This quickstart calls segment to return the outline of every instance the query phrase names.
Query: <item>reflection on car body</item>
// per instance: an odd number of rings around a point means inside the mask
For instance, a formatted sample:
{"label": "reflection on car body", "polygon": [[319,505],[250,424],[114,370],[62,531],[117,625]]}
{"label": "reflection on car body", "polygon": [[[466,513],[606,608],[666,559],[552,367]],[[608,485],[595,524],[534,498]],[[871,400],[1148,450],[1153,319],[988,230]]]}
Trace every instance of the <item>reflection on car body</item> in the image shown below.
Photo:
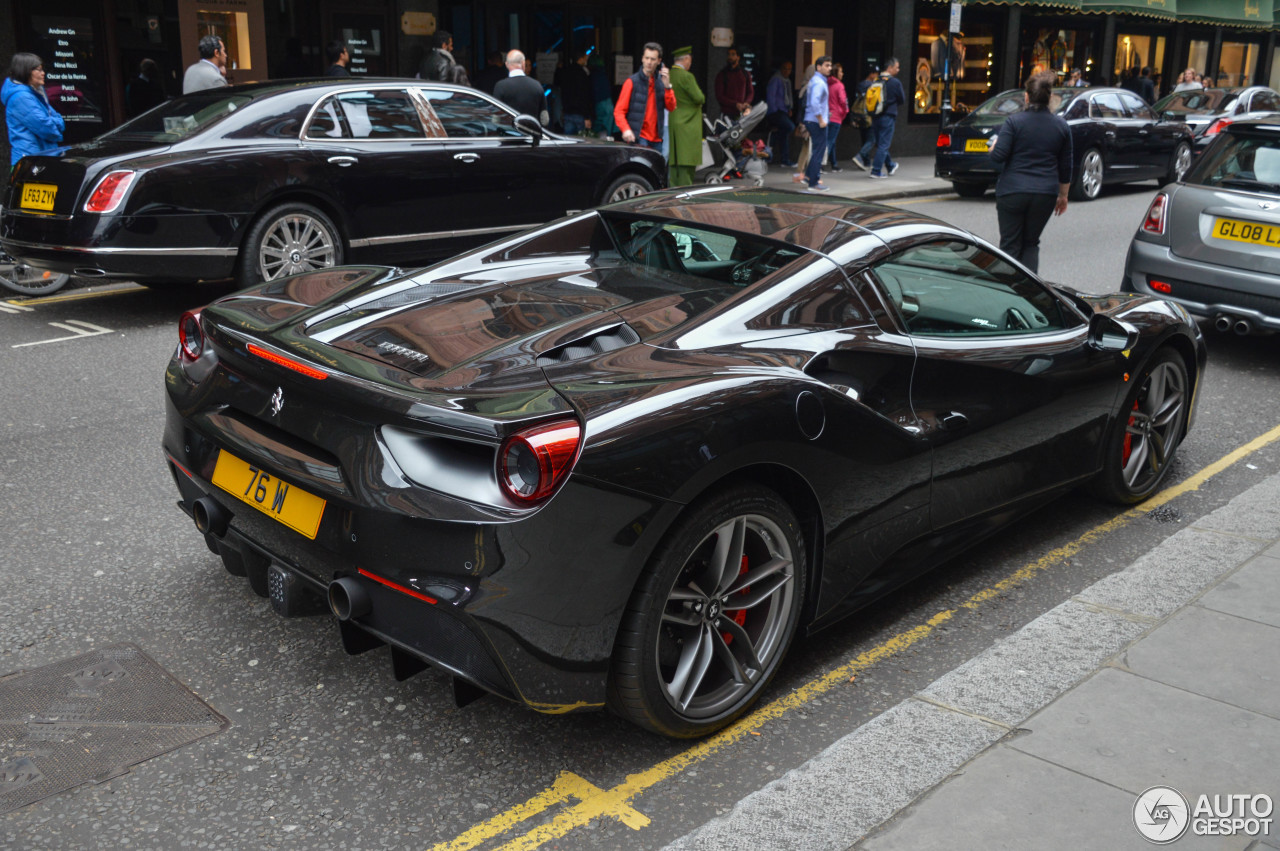
{"label": "reflection on car body", "polygon": [[[182,503],[211,548],[286,614],[305,608],[298,599],[325,593],[351,653],[389,643],[397,677],[431,664],[454,675],[464,699],[480,688],[550,713],[607,707],[647,729],[678,737],[707,734],[745,713],[764,691],[797,633],[828,626],[1073,486],[1084,484],[1121,504],[1140,501],[1157,489],[1193,417],[1205,356],[1198,328],[1183,309],[1151,297],[1089,297],[1047,285],[984,241],[935,219],[882,205],[780,191],[717,187],[653,194],[571,217],[418,271],[343,266],[262,284],[185,316],[169,373],[165,450]],[[324,502],[318,522],[304,510],[292,527],[272,515],[277,480]],[[225,486],[212,478],[226,457],[229,470],[258,469],[271,477],[259,501],[245,474]]]}

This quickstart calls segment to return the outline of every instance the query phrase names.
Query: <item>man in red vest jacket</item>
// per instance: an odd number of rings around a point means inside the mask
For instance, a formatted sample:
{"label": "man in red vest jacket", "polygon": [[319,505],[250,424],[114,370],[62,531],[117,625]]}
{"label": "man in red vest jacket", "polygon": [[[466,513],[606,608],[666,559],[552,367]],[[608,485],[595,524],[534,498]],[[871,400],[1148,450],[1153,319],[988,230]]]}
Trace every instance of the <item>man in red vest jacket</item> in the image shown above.
{"label": "man in red vest jacket", "polygon": [[670,88],[669,71],[662,63],[662,48],[658,43],[650,42],[644,45],[641,62],[642,69],[624,81],[614,112],[615,121],[622,132],[624,141],[656,149],[661,149],[663,137],[662,132],[663,125],[658,104],[667,111],[673,111],[677,106],[675,94]]}

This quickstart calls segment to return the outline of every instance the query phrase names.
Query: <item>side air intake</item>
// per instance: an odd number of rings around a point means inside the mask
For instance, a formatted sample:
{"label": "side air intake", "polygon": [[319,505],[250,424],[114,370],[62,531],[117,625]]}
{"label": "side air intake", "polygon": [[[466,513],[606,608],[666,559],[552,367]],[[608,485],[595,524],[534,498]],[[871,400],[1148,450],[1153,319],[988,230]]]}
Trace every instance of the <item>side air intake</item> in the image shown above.
{"label": "side air intake", "polygon": [[541,354],[536,362],[541,366],[547,366],[567,363],[591,357],[638,343],[640,339],[639,334],[624,323],[619,325],[595,332],[588,336],[560,345]]}

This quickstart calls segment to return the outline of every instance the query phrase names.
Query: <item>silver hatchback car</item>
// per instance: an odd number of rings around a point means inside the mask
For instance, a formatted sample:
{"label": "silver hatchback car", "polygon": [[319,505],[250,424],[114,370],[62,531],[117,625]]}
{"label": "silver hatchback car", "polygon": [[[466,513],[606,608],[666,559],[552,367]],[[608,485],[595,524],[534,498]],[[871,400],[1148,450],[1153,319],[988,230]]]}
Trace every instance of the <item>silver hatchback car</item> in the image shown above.
{"label": "silver hatchback car", "polygon": [[1195,315],[1212,319],[1217,330],[1243,334],[1280,331],[1280,113],[1248,118],[1229,125],[1180,183],[1167,185],[1156,194],[1129,248],[1122,287],[1123,291],[1155,295],[1182,305]]}

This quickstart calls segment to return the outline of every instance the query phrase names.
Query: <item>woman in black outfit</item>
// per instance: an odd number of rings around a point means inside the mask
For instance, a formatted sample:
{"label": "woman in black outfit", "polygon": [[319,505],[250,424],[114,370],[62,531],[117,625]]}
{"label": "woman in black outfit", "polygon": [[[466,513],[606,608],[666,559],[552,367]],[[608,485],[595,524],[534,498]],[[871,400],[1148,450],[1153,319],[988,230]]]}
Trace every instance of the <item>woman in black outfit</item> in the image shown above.
{"label": "woman in black outfit", "polygon": [[1057,79],[1053,71],[1036,73],[1027,81],[1025,89],[1026,109],[1010,116],[999,130],[997,142],[990,152],[990,158],[1001,171],[996,190],[1001,249],[1033,271],[1038,271],[1040,237],[1051,215],[1065,213],[1072,174],[1072,144],[1070,128],[1064,119],[1048,110],[1052,89]]}

